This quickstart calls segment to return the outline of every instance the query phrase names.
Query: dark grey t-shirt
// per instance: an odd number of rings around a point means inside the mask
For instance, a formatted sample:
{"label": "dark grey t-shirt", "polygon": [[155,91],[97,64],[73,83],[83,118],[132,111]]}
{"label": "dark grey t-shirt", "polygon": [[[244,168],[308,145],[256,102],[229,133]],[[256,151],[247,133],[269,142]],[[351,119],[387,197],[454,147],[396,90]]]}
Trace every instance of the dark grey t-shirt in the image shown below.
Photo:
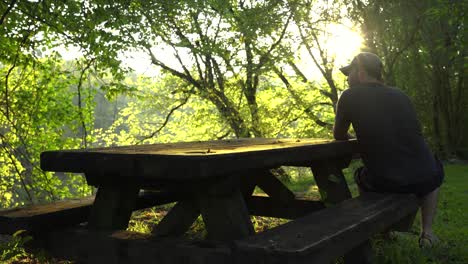
{"label": "dark grey t-shirt", "polygon": [[434,157],[426,144],[422,135],[421,128],[412,104],[408,96],[398,89],[380,84],[373,83],[360,85],[351,88],[344,91],[339,100],[337,107],[336,122],[351,123],[356,133],[363,161],[368,170],[371,183],[384,188],[395,188],[408,186],[429,185],[440,185],[440,171]]}

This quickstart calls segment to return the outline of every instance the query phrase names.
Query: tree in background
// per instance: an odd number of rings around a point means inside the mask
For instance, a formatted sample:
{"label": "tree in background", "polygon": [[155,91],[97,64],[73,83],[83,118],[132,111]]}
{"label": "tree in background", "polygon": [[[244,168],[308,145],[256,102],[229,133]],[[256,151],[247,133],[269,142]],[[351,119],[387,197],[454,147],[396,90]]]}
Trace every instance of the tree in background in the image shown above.
{"label": "tree in background", "polygon": [[[25,1],[2,2],[0,12],[0,127],[0,203],[2,207],[14,206],[46,200],[53,200],[80,195],[88,195],[90,191],[82,177],[71,174],[61,174],[57,178],[51,173],[43,172],[39,167],[39,157],[41,152],[50,149],[86,147],[90,139],[89,134],[93,121],[92,91],[88,89],[96,79],[91,78],[92,65],[96,65],[92,58],[78,60],[73,63],[64,63],[57,53],[50,50],[56,45],[66,43],[61,36],[53,32],[45,22],[36,19],[41,10],[38,6],[46,3],[33,3]],[[52,13],[48,20],[55,19]]]}
{"label": "tree in background", "polygon": [[[293,13],[285,1],[117,1],[112,3],[100,0],[87,1],[2,1],[1,17],[3,54],[2,62],[6,69],[2,101],[4,120],[24,120],[12,107],[15,97],[28,88],[21,86],[16,90],[10,89],[9,82],[12,68],[28,71],[28,64],[41,65],[52,58],[48,55],[54,47],[72,45],[80,48],[83,58],[74,62],[71,72],[61,68],[54,71],[44,68],[42,74],[68,81],[61,86],[49,80],[35,86],[41,91],[52,90],[57,93],[74,97],[61,99],[60,103],[68,104],[58,108],[71,113],[54,115],[47,120],[62,125],[50,134],[69,140],[75,144],[49,145],[30,141],[22,147],[29,148],[40,145],[42,149],[30,155],[36,157],[31,162],[37,168],[40,151],[52,148],[82,147],[86,148],[93,144],[104,144],[153,142],[155,137],[162,141],[178,137],[190,138],[189,134],[177,130],[173,125],[191,115],[194,125],[209,124],[198,134],[213,138],[263,136],[294,136],[296,129],[301,137],[314,135],[314,127],[305,117],[315,116],[310,107],[297,107],[307,101],[307,86],[294,84],[303,90],[299,93],[286,93],[278,88],[281,84],[272,73],[295,56],[288,44],[292,44],[290,27]],[[165,76],[157,86],[146,81],[132,82],[124,81],[129,70],[121,66],[119,54],[134,50],[144,51],[153,64],[163,69]],[[110,128],[94,131],[93,101],[94,93],[102,91],[109,97],[114,97],[118,94],[127,93],[134,98]],[[41,100],[35,95],[29,98],[46,109],[53,103]],[[50,187],[49,199],[56,198],[56,187]],[[14,145],[11,138],[3,137],[4,144]],[[31,112],[29,117],[36,117],[39,113]],[[295,99],[295,104],[289,103],[292,95]],[[23,160],[20,166],[29,167]],[[28,190],[27,184],[23,184],[23,190]],[[42,126],[49,127],[44,119]],[[17,169],[16,174],[21,175],[21,169]],[[315,92],[312,98],[321,96]],[[26,100],[19,99],[22,103],[27,104]],[[212,107],[204,106],[207,101]],[[104,134],[97,133],[106,130]]]}
{"label": "tree in background", "polygon": [[320,96],[315,98],[314,102],[305,103],[302,96],[298,96],[292,87],[291,83],[283,72],[275,69],[276,73],[283,82],[290,92],[295,101],[304,106],[308,117],[313,120],[319,126],[331,131],[333,124],[333,119],[339,94],[344,88],[339,86],[333,73],[336,72],[335,57],[334,51],[330,51],[324,42],[328,40],[331,34],[329,25],[343,23],[343,14],[342,16],[343,5],[334,1],[321,1],[307,0],[305,1],[289,1],[289,7],[293,16],[294,26],[299,44],[298,48],[304,48],[307,55],[307,60],[311,60],[319,71],[325,81],[325,84],[317,85],[305,75],[303,70],[294,61],[297,57],[289,57],[287,63],[292,69],[294,73],[293,77],[299,78],[304,83],[311,89],[319,92]]}
{"label": "tree in background", "polygon": [[[185,95],[180,101],[184,103],[190,95],[195,95],[213,104],[229,126],[229,131],[222,133],[227,135],[231,133],[237,137],[256,136],[267,136],[262,128],[261,110],[258,105],[257,94],[262,81],[268,79],[267,73],[278,69],[281,64],[291,63],[295,56],[289,46],[295,41],[291,37],[292,33],[289,28],[292,23],[293,10],[283,1],[227,1],[223,0],[211,1],[123,1],[110,4],[106,1],[70,1],[63,3],[50,3],[46,1],[35,3],[26,2],[16,6],[28,19],[41,23],[48,30],[50,35],[59,36],[63,43],[79,46],[88,60],[93,62],[90,66],[97,70],[107,66],[116,78],[125,72],[117,58],[119,53],[134,50],[144,51],[154,64],[184,81],[191,87],[176,91]],[[336,86],[331,79],[330,66],[325,56],[321,56],[322,63],[327,64],[324,72],[328,85],[332,85],[331,93],[327,93],[325,88],[321,92],[330,97],[333,105],[337,99]],[[309,106],[305,112],[319,124],[329,129],[330,125],[315,116]],[[301,8],[314,8],[304,4]],[[164,52],[160,52],[156,47],[162,48]],[[309,19],[302,16],[302,21]]]}
{"label": "tree in background", "polygon": [[[187,97],[193,94],[213,104],[236,137],[264,136],[262,129],[257,96],[262,74],[266,71],[270,61],[279,60],[282,56],[278,47],[286,33],[286,29],[290,21],[290,16],[281,1],[179,1],[175,3],[171,1],[142,1],[133,5],[134,14],[143,18],[134,25],[133,32],[139,32],[145,28],[146,33],[135,38],[133,45],[146,51],[151,58],[152,63],[160,67],[189,85],[188,89],[180,90]],[[157,54],[152,47],[159,45],[169,48],[177,62],[176,64],[164,60],[164,54]]]}
{"label": "tree in background", "polygon": [[[11,197],[22,203],[89,194],[89,190],[80,176],[64,174],[57,177],[41,171],[38,166],[40,152],[49,149],[81,148],[127,144],[248,137],[329,137],[336,103],[343,88],[343,77],[337,73],[335,59],[322,39],[329,34],[328,25],[346,20],[344,6],[348,7],[347,17],[362,27],[368,48],[379,54],[386,63],[385,78],[389,84],[401,87],[413,98],[427,136],[435,149],[447,155],[460,155],[467,145],[467,118],[463,113],[467,111],[466,76],[465,26],[463,20],[466,4],[458,1],[337,1],[292,0],[288,1],[244,0],[173,1],[161,0],[108,1],[104,0],[72,1],[33,1],[1,0],[0,5],[0,140],[0,201],[3,206],[11,206]],[[135,51],[142,52],[161,73],[158,77],[135,76],[121,62],[122,55]],[[77,47],[82,54],[81,58],[66,62],[54,51],[65,46]],[[300,59],[311,60],[322,76],[322,83],[312,80],[300,63]]]}

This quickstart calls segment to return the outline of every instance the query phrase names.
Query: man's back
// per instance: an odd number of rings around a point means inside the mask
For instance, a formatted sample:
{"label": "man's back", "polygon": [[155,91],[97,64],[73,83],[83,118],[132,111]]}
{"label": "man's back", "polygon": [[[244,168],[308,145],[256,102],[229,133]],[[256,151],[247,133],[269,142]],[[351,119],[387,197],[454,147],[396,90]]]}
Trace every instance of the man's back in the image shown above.
{"label": "man's back", "polygon": [[360,84],[345,91],[340,98],[338,110],[343,117],[351,122],[358,138],[363,160],[375,185],[390,189],[403,190],[405,186],[418,186],[431,183],[437,179],[438,169],[435,161],[423,138],[420,126],[411,102],[407,96],[400,90],[376,83]]}
{"label": "man's back", "polygon": [[336,139],[344,139],[348,138],[347,132],[351,123],[354,127],[361,149],[361,153],[365,166],[357,169],[354,174],[360,193],[368,191],[377,192],[390,192],[413,193],[421,197],[421,225],[422,229],[419,241],[419,246],[431,245],[438,240],[432,229],[432,224],[436,211],[438,193],[444,177],[442,164],[434,158],[423,139],[420,126],[411,102],[407,96],[397,89],[385,86],[382,76],[383,64],[381,60],[376,54],[368,52],[362,52],[355,56],[349,65],[340,68],[341,72],[347,76],[347,82],[351,88],[345,91],[338,101],[333,134]]}

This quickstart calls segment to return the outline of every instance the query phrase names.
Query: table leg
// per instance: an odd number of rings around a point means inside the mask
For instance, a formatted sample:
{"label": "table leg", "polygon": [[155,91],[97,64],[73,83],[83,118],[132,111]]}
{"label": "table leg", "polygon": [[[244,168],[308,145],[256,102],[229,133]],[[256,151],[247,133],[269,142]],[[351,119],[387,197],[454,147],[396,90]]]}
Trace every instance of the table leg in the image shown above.
{"label": "table leg", "polygon": [[89,228],[103,230],[111,230],[126,229],[132,212],[134,210],[136,201],[138,195],[139,189],[135,184],[127,184],[120,186],[111,186],[99,187],[96,196],[93,206],[92,206],[88,223]]}
{"label": "table leg", "polygon": [[[311,168],[323,202],[328,206],[335,204],[347,199],[351,198],[351,194],[343,174],[342,169],[348,166],[351,158],[343,158],[329,161],[325,161],[319,164],[315,164]],[[345,263],[371,263],[372,254],[370,242],[367,240],[360,245],[353,249],[344,256],[345,259]]]}
{"label": "table leg", "polygon": [[227,176],[224,180],[219,180],[212,182],[203,183],[197,187],[199,191],[191,194],[191,198],[184,200],[178,202],[153,230],[153,234],[159,236],[178,236],[182,235],[186,232],[201,213],[208,233],[208,239],[227,241],[239,238],[242,238],[254,233],[254,231],[243,195],[250,197],[252,191],[255,185],[249,180],[243,182],[239,182],[238,177],[231,177]]}
{"label": "table leg", "polygon": [[344,200],[351,198],[351,194],[347,185],[346,181],[341,170],[349,164],[340,160],[339,160],[334,162],[332,161],[325,161],[311,167],[316,183],[319,189],[322,200],[326,205],[330,205],[335,204]]}
{"label": "table leg", "polygon": [[244,238],[254,233],[253,226],[243,197],[239,189],[233,192],[222,196],[216,196],[204,195],[199,197],[199,201],[201,212],[208,234],[208,239],[222,241],[231,241],[231,240]]}

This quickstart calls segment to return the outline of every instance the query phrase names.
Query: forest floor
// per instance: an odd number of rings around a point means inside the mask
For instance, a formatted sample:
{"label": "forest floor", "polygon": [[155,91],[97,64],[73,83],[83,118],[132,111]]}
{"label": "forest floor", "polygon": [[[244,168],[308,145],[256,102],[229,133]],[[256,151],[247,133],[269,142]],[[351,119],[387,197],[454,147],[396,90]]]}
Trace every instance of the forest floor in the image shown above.
{"label": "forest floor", "polygon": [[[406,233],[400,233],[394,232],[390,237],[385,239],[381,236],[375,236],[372,240],[372,244],[375,255],[375,263],[396,263],[400,264],[407,263],[450,263],[457,264],[468,263],[468,164],[457,163],[445,165],[446,178],[440,193],[438,210],[434,225],[435,233],[440,237],[440,242],[430,249],[420,249],[418,245],[418,238],[420,226],[420,216],[418,215],[410,232]],[[22,245],[23,241],[4,243],[0,242],[0,263],[73,263],[65,260],[58,260],[51,258],[44,252],[34,254],[26,253]],[[128,230],[146,233],[150,233],[152,229],[167,212],[172,205],[166,205],[133,212]],[[319,195],[312,177],[301,177],[285,184],[302,197],[314,198],[318,199]],[[256,233],[284,223],[289,220],[273,218],[252,216],[252,220]],[[203,222],[200,217],[192,226],[186,236],[197,239],[203,238],[206,234]],[[357,196],[357,187],[352,180],[352,170],[359,164],[355,164],[344,171],[353,196]],[[261,189],[255,191],[261,194]],[[338,264],[342,260],[337,260]]]}

